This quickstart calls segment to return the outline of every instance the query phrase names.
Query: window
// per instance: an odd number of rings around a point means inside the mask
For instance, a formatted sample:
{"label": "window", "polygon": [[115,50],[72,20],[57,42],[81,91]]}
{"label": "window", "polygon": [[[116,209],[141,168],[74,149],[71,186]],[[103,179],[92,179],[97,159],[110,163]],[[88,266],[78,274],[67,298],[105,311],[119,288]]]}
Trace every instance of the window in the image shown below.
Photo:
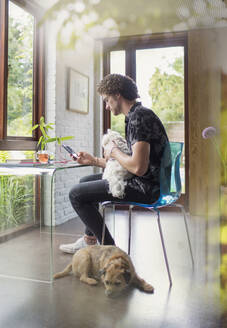
{"label": "window", "polygon": [[33,62],[34,54],[33,50],[34,28],[34,16],[10,1],[9,3],[8,38],[8,73],[7,96],[7,136],[16,136],[33,137],[31,132],[33,113],[32,109],[33,91]]}
{"label": "window", "polygon": [[[161,119],[167,131],[170,141],[180,141],[184,142],[184,158],[181,169],[182,189],[183,193],[187,193],[188,187],[188,157],[187,152],[188,148],[187,129],[187,50],[187,35],[182,33],[169,34],[138,37],[121,38],[117,44],[111,39],[104,40],[104,75],[111,73],[116,73],[129,75],[136,81],[141,101],[144,106],[152,109]],[[117,131],[124,135],[124,115],[114,116],[108,111],[104,111],[104,133],[108,127]],[[116,44],[113,48],[112,44]]]}
{"label": "window", "polygon": [[[2,0],[0,2],[0,115],[0,162],[28,159],[32,159],[37,146],[38,135],[36,131],[32,134],[31,129],[32,125],[36,123],[43,114],[44,104],[44,59],[43,36],[42,28],[37,28],[38,15],[41,14],[39,9],[31,4],[29,0],[16,0],[12,1]],[[26,226],[30,224],[34,224],[39,218],[39,194],[40,178],[31,176],[20,177],[14,176],[3,176],[0,182],[0,192],[1,196],[0,205],[0,231],[16,228],[20,225]]]}
{"label": "window", "polygon": [[0,142],[0,150],[35,150],[37,137],[36,131],[32,135],[31,130],[32,125],[35,124],[43,113],[44,103],[44,61],[42,41],[42,33],[41,28],[37,28],[37,14],[39,11],[30,4],[30,1],[12,1],[2,0],[0,3],[0,50],[1,54],[0,63]]}
{"label": "window", "polygon": [[[125,50],[121,50],[119,51],[111,51],[110,54],[110,73],[126,74],[125,73]],[[115,131],[118,131],[123,137],[125,134],[124,119],[124,115],[121,114],[121,115],[116,116],[111,113],[110,112],[111,120],[111,129]]]}

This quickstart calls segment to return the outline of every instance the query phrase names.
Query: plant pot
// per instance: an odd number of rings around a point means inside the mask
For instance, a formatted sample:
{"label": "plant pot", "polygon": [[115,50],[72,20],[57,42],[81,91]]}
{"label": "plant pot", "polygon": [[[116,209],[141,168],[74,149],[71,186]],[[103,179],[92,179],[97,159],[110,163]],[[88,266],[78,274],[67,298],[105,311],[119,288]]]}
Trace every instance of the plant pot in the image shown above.
{"label": "plant pot", "polygon": [[48,152],[49,151],[43,150],[42,151],[38,151],[36,154],[36,158],[39,162],[43,164],[47,164],[49,162],[49,158],[50,156]]}

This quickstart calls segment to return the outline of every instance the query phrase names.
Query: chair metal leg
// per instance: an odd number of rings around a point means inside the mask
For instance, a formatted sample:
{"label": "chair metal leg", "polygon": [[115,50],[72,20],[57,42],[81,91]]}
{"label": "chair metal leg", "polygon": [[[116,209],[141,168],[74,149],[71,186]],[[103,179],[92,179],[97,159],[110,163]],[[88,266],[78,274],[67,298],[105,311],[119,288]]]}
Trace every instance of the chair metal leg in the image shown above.
{"label": "chair metal leg", "polygon": [[164,241],[161,225],[160,220],[160,214],[158,210],[156,210],[156,211],[158,218],[157,217],[158,224],[161,240],[164,256],[166,266],[169,279],[170,287],[172,286],[172,280],[170,272],[168,260],[165,246]]}
{"label": "chair metal leg", "polygon": [[192,264],[193,269],[194,267],[194,260],[193,255],[192,248],[191,244],[189,231],[187,221],[186,213],[183,205],[179,204],[174,204],[175,207],[179,207],[180,208],[182,213],[184,217],[184,220],[185,226],[188,242],[191,258]]}
{"label": "chair metal leg", "polygon": [[133,205],[129,205],[129,220],[128,224],[129,222],[128,235],[128,253],[130,256],[131,242],[131,220]]}
{"label": "chair metal leg", "polygon": [[[128,225],[129,223],[128,230],[128,253],[130,256],[131,242],[131,224],[132,210],[134,206],[133,205],[129,205],[129,216]],[[106,205],[104,205],[102,206],[103,212],[103,219],[102,236],[102,245],[104,244],[105,230],[105,211]],[[114,226],[114,230],[113,228],[114,234],[114,238],[115,236],[115,204],[112,204],[113,212],[113,216],[114,223],[113,221]]]}
{"label": "chair metal leg", "polygon": [[102,234],[102,238],[101,245],[105,244],[104,243],[105,229],[105,206],[102,207],[103,211],[103,221]]}
{"label": "chair metal leg", "polygon": [[115,210],[116,206],[117,205],[113,204],[113,237],[115,240]]}
{"label": "chair metal leg", "polygon": [[[102,206],[103,214],[103,220],[102,235],[102,241],[101,245],[105,244],[104,243],[105,231],[105,213],[106,205],[104,205]],[[115,204],[112,204],[113,214],[113,235],[115,239]]]}

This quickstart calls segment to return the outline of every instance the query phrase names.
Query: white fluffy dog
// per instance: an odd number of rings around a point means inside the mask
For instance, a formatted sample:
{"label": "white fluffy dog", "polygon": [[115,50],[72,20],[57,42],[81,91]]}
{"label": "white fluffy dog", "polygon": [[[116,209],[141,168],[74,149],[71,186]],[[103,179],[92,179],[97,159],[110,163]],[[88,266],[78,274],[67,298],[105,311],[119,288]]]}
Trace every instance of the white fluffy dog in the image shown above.
{"label": "white fluffy dog", "polygon": [[[124,197],[124,193],[126,182],[126,180],[132,177],[133,175],[128,171],[124,168],[121,165],[117,160],[110,158],[106,164],[106,166],[103,173],[103,179],[107,180],[109,184],[109,192],[115,197],[122,198]],[[104,135],[102,141],[102,145],[105,151],[105,148],[108,144],[109,142],[114,141],[118,148],[123,152],[127,154],[131,154],[127,146],[126,140],[117,132],[108,129],[107,134]]]}

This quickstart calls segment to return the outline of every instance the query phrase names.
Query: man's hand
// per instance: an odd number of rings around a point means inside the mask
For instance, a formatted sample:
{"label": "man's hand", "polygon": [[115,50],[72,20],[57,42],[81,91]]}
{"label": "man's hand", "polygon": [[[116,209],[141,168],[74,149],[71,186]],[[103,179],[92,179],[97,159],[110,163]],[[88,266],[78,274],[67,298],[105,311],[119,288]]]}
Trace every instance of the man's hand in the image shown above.
{"label": "man's hand", "polygon": [[100,167],[105,168],[106,164],[106,160],[103,158],[98,158],[86,152],[78,152],[77,154],[78,158],[76,159],[75,159],[70,155],[72,159],[73,159],[79,163],[77,164],[80,164],[96,166]]}
{"label": "man's hand", "polygon": [[80,164],[91,165],[95,165],[96,160],[95,157],[86,152],[78,152],[77,155],[78,155],[77,162]]}
{"label": "man's hand", "polygon": [[111,141],[111,143],[110,141],[106,147],[105,145],[104,156],[107,161],[111,158],[112,149],[113,150],[115,148],[117,148],[117,146],[115,142]]}
{"label": "man's hand", "polygon": [[142,176],[147,172],[149,163],[150,149],[150,144],[146,142],[142,141],[137,141],[139,142],[134,143],[132,147],[132,154],[130,155],[127,154],[122,152],[114,143],[110,143],[105,151],[105,159],[108,160],[109,158],[113,158],[117,160],[123,167],[133,174],[138,176]]}

